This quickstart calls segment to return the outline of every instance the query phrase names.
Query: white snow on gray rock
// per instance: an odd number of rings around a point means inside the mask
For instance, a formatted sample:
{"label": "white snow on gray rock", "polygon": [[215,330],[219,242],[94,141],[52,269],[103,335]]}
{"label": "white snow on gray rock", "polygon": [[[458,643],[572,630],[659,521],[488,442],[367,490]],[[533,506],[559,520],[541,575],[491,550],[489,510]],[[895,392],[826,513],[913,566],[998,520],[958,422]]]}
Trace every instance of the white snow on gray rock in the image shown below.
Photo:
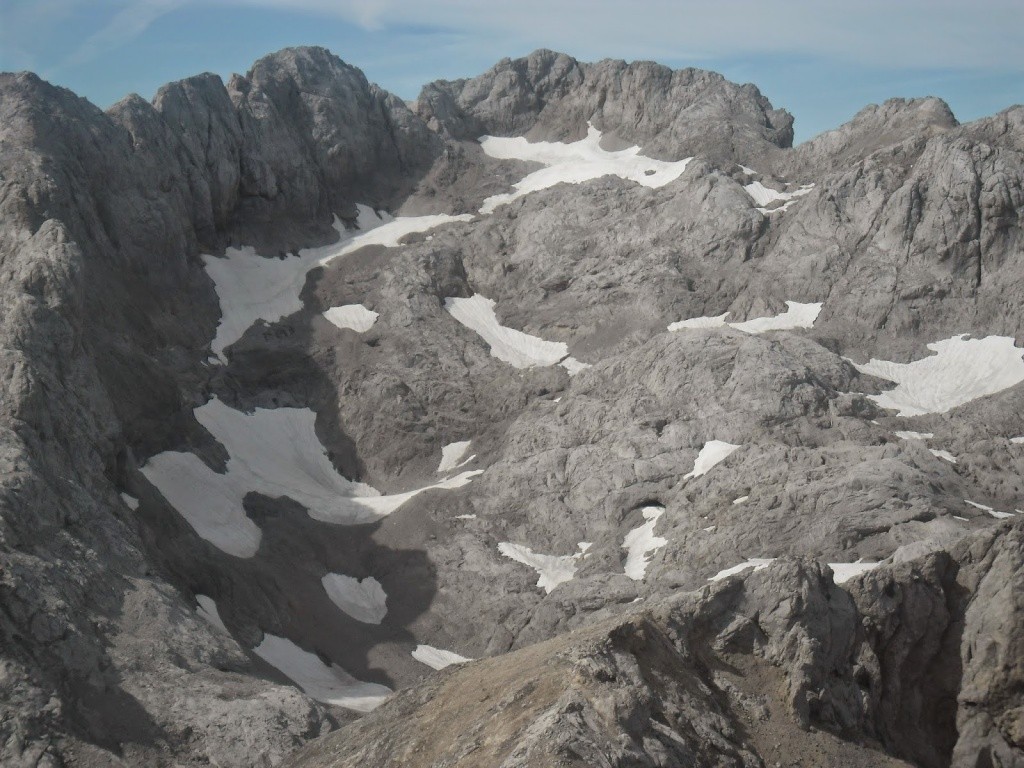
{"label": "white snow on gray rock", "polygon": [[611,152],[600,148],[601,132],[588,122],[588,136],[573,143],[547,142],[530,142],[522,137],[503,137],[483,136],[479,140],[485,154],[495,158],[530,161],[544,164],[545,168],[531,173],[513,186],[513,191],[487,198],[479,211],[484,214],[491,213],[498,207],[528,194],[562,183],[576,184],[608,175],[614,175],[649,188],[659,188],[678,178],[683,172],[692,158],[671,162],[656,160],[642,156],[638,146]]}
{"label": "white snow on gray rock", "polygon": [[341,329],[349,329],[359,333],[363,333],[371,329],[379,316],[377,312],[370,310],[361,304],[349,304],[330,308],[322,313],[324,318]]}
{"label": "white snow on gray rock", "polygon": [[442,447],[442,457],[436,472],[441,473],[455,469],[473,459],[473,455],[464,461],[461,461],[472,441],[466,441],[460,441],[447,444]]}
{"label": "white snow on gray rock", "polygon": [[742,563],[720,571],[708,579],[708,581],[715,582],[745,571],[749,569],[759,570],[764,568],[771,564],[775,558],[752,558]]}
{"label": "white snow on gray rock", "polygon": [[139,499],[125,492],[121,492],[120,496],[127,507],[133,511],[137,511],[140,505]]}
{"label": "white snow on gray rock", "polygon": [[552,590],[560,584],[572,579],[577,569],[577,562],[584,554],[589,545],[581,546],[581,552],[573,555],[562,556],[548,555],[533,552],[529,547],[508,542],[501,542],[498,546],[499,552],[506,557],[534,569],[539,576],[536,586],[543,589],[550,594]]}
{"label": "white snow on gray rock", "polygon": [[627,533],[623,542],[623,548],[627,550],[627,556],[624,566],[624,573],[632,579],[638,581],[644,578],[651,554],[667,544],[667,539],[654,535],[654,529],[658,519],[664,514],[665,508],[658,506],[648,506],[641,510],[645,523]]}
{"label": "white snow on gray rock", "polygon": [[719,328],[727,326],[746,333],[758,334],[770,331],[789,330],[812,327],[820,312],[823,303],[802,303],[786,300],[787,311],[774,316],[758,318],[742,322],[727,323],[725,318],[731,313],[727,312],[716,316],[701,316],[671,323],[666,329],[673,331]]}
{"label": "white snow on gray rock", "polygon": [[[745,190],[750,196],[756,205],[759,212],[766,214],[784,211],[794,203],[796,199],[809,193],[814,188],[813,184],[804,185],[791,192],[780,191],[764,186],[759,180],[743,186]],[[770,204],[777,201],[784,201],[784,205],[774,208],[767,208]]]}
{"label": "white snow on gray rock", "polygon": [[255,491],[272,498],[289,497],[305,507],[312,518],[325,522],[350,525],[370,522],[390,513],[418,493],[431,488],[455,488],[467,484],[478,472],[465,472],[432,485],[385,497],[371,486],[346,479],[336,471],[315,433],[315,414],[307,408],[256,409],[249,414],[233,409],[216,398],[194,410],[196,418],[230,454],[224,475],[214,471],[193,453],[167,452],[153,456],[141,471],[202,537],[228,554],[251,558],[258,550],[262,532],[246,515],[242,502],[247,494]]}
{"label": "white snow on gray rock", "polygon": [[1014,517],[1014,513],[1001,511],[995,509],[990,506],[979,503],[966,499],[963,500],[969,505],[985,512],[994,518],[998,519],[1002,519]]}
{"label": "white snow on gray rock", "polygon": [[899,416],[913,416],[931,413],[943,413],[976,399],[999,392],[1024,381],[1024,350],[1014,346],[1013,337],[991,336],[980,339],[967,339],[965,333],[927,345],[936,354],[905,364],[873,359],[864,365],[853,363],[858,371],[894,382],[898,385],[895,389],[868,397],[882,407],[897,410]]}
{"label": "white snow on gray rock", "polygon": [[575,376],[582,371],[593,366],[587,363],[582,362],[573,357],[569,356],[560,362],[559,365],[566,369],[570,377]]}
{"label": "white snow on gray rock", "polygon": [[911,431],[895,431],[894,434],[898,437],[905,440],[927,440],[934,437],[934,433],[926,433]]}
{"label": "white snow on gray rock", "polygon": [[737,450],[740,446],[717,440],[713,440],[706,443],[699,452],[692,471],[683,476],[683,480],[701,476],[705,474],[712,468]]}
{"label": "white snow on gray rock", "polygon": [[833,577],[834,583],[839,584],[843,583],[861,574],[869,571],[879,566],[881,562],[864,562],[859,560],[852,563],[830,563],[828,564],[833,572]]}
{"label": "white snow on gray rock", "polygon": [[450,651],[439,649],[429,645],[419,644],[411,653],[412,657],[416,660],[436,670],[440,670],[452,665],[463,663],[474,660]]}
{"label": "white snow on gray rock", "polygon": [[932,454],[938,458],[940,458],[950,462],[951,463],[956,464],[958,463],[956,457],[948,451],[940,449],[929,449]]}
{"label": "white snow on gray rock", "polygon": [[481,295],[477,294],[469,298],[452,297],[445,299],[445,309],[460,323],[476,333],[490,346],[492,356],[517,368],[554,365],[567,358],[568,350],[566,343],[548,341],[499,324],[494,311],[495,302]]}
{"label": "white snow on gray rock", "polygon": [[196,611],[197,615],[225,634],[230,634],[221,618],[215,601],[208,596],[200,594],[196,594],[196,600],[198,604]]}
{"label": "white snow on gray rock", "polygon": [[332,602],[349,616],[363,623],[379,625],[387,613],[386,601],[387,596],[381,584],[374,577],[368,577],[361,580],[341,574],[329,573],[322,577],[322,584]]}
{"label": "white snow on gray rock", "polygon": [[391,689],[376,683],[361,682],[336,665],[326,664],[316,655],[303,650],[288,639],[265,633],[263,640],[252,652],[279,670],[312,698],[318,701],[339,706],[359,712],[368,712],[380,705],[392,693]]}

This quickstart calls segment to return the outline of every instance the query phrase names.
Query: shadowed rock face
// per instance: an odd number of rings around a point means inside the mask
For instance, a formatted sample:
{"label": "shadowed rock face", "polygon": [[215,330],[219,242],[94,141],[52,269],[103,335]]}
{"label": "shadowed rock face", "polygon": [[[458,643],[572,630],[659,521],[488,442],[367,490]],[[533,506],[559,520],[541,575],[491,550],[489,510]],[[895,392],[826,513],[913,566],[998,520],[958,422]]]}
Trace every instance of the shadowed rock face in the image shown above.
{"label": "shadowed rock face", "polygon": [[[693,765],[1006,766],[1024,764],[1019,599],[1024,553],[1024,394],[1011,341],[996,360],[963,353],[976,338],[1019,336],[1024,323],[1024,123],[1020,107],[962,126],[938,99],[896,100],[865,108],[848,124],[792,149],[792,118],[755,90],[698,70],[609,61],[587,64],[547,51],[504,61],[476,79],[428,84],[411,108],[323,49],[302,47],[272,54],[226,84],[208,73],[162,87],[152,103],[131,95],[106,112],[29,74],[0,75],[0,689],[0,763],[16,765]],[[421,226],[315,264],[293,254],[388,224],[357,204],[407,216],[478,213],[486,198],[507,193],[543,163],[490,156],[483,134],[565,143],[585,138],[589,121],[603,136],[584,161],[637,144],[645,157],[690,163],[664,186],[589,173],[555,145],[545,160],[558,181],[478,216]],[[187,515],[225,504],[210,488],[186,511],[167,500],[139,467],[171,450],[223,476],[245,455],[300,470],[279,489],[249,488],[236,504],[260,535],[253,557],[231,556],[200,535]],[[292,295],[299,311],[251,326],[219,362],[208,359],[218,323],[231,308],[204,267],[224,254],[248,267],[306,265],[268,295]],[[422,491],[381,518],[339,526],[295,499],[316,497],[320,446],[337,473],[390,495],[424,488],[457,471],[479,472],[458,487]],[[318,700],[253,651],[270,635],[302,652],[309,669],[399,691],[369,716]],[[310,408],[314,436],[284,429],[242,446],[203,427],[193,410],[215,398],[236,411]],[[519,344],[564,343],[564,364],[514,367],[492,353],[491,341],[453,315],[449,298],[492,300],[495,326]],[[897,384],[869,375],[936,354],[946,368],[903,386],[923,404],[956,398],[956,405],[901,418],[878,397]],[[411,654],[419,645],[480,660],[436,673]],[[386,603],[348,614],[323,584],[337,583]],[[377,314],[366,329],[339,328],[323,314],[342,305]],[[439,474],[443,446],[468,441],[464,467]],[[950,358],[927,345],[961,334]],[[730,578],[709,579],[744,562],[752,567]]]}

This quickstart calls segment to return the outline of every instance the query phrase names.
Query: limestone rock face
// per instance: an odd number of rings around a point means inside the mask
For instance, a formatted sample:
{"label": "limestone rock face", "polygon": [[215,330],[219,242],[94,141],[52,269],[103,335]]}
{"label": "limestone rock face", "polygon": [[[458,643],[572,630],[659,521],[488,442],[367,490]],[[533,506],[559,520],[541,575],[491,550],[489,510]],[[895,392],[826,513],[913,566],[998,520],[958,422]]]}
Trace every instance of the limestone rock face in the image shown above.
{"label": "limestone rock face", "polygon": [[[1024,764],[1020,660],[1024,493],[1024,114],[1020,107],[962,126],[939,99],[895,100],[865,108],[848,124],[792,149],[792,118],[755,90],[704,71],[611,61],[588,64],[548,50],[500,63],[475,79],[432,83],[408,106],[323,49],[296,47],[261,58],[245,76],[200,75],[163,87],[151,103],[132,95],[105,111],[30,74],[0,75],[0,759],[4,765],[436,766],[679,765],[1007,766]],[[499,152],[482,135],[548,143]],[[566,146],[599,131],[582,154]]]}

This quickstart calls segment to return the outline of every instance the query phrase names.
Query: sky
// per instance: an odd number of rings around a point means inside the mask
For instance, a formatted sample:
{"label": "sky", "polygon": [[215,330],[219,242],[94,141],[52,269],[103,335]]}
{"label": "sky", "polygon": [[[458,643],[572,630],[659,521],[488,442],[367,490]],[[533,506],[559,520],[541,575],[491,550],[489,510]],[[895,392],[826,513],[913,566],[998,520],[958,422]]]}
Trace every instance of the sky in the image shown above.
{"label": "sky", "polygon": [[693,66],[718,71],[734,82],[753,82],[773,103],[794,113],[797,142],[844,123],[863,106],[893,97],[939,96],[947,101],[961,122],[976,119],[1024,101],[1024,0],[704,0],[514,0],[53,0],[0,0],[0,71],[30,70],[107,108],[131,91],[151,99],[161,84],[209,70],[227,79],[234,72],[244,73],[260,56],[290,45],[322,45],[365,72],[369,79],[411,101],[425,82],[478,75],[501,58],[522,56],[538,48],[552,48],[587,62],[605,58],[654,60],[673,67]]}

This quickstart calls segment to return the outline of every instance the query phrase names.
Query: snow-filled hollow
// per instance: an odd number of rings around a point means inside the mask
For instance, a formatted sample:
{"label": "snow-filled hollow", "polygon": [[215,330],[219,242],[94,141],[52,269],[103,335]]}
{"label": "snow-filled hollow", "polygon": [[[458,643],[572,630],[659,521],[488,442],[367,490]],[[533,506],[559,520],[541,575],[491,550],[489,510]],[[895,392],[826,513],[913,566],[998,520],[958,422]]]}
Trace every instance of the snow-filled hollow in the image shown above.
{"label": "snow-filled hollow", "polygon": [[253,557],[260,547],[261,530],[246,514],[243,501],[251,491],[273,498],[287,497],[304,506],[311,518],[332,524],[353,525],[373,522],[389,514],[417,494],[429,489],[451,489],[465,485],[481,471],[464,472],[436,483],[403,493],[383,495],[370,485],[345,479],[334,467],[315,432],[315,413],[307,408],[256,409],[251,413],[239,412],[215,398],[194,411],[197,420],[230,454],[225,473],[217,473],[193,453],[167,452],[153,456],[142,468],[142,473],[195,530],[198,535],[226,553],[243,558]]}
{"label": "snow-filled hollow", "polygon": [[472,460],[474,456],[470,457],[463,462],[463,458],[471,445],[470,439],[465,441],[459,441],[447,444],[442,447],[442,457],[437,469],[436,473],[444,473],[455,469]]}
{"label": "snow-filled hollow", "polygon": [[337,665],[324,663],[317,655],[304,650],[288,639],[266,633],[261,643],[253,649],[254,653],[290,679],[309,696],[315,700],[360,712],[369,712],[385,701],[393,691],[387,687],[379,684],[359,681]]}
{"label": "snow-filled hollow", "polygon": [[321,578],[322,585],[332,602],[348,616],[363,623],[379,625],[387,615],[386,594],[381,584],[374,577],[368,577],[361,580],[341,574],[329,573]]}
{"label": "snow-filled hollow", "polygon": [[857,371],[896,383],[895,389],[868,397],[882,407],[894,410],[902,417],[946,412],[977,399],[1000,392],[1024,381],[1024,350],[1015,346],[1013,337],[991,336],[979,339],[967,339],[966,333],[926,345],[936,354],[905,364],[873,359],[864,364],[853,364]]}
{"label": "snow-filled hollow", "polygon": [[495,312],[495,302],[479,294],[467,298],[451,297],[445,299],[445,308],[454,319],[477,334],[490,348],[491,356],[520,369],[558,364],[568,357],[568,346],[562,342],[550,342],[523,332],[503,326],[498,322]]}
{"label": "snow-filled hollow", "polygon": [[675,161],[660,161],[643,156],[638,146],[616,151],[607,151],[600,146],[602,133],[589,122],[587,137],[575,142],[530,142],[523,137],[505,137],[483,136],[479,140],[484,153],[493,158],[519,160],[540,163],[545,167],[528,175],[514,185],[511,192],[495,195],[484,200],[480,213],[490,214],[498,207],[524,196],[562,183],[577,184],[610,175],[625,179],[649,188],[660,188],[677,179],[685,170],[692,158]]}
{"label": "snow-filled hollow", "polygon": [[658,506],[650,506],[642,508],[641,512],[645,522],[627,533],[622,546],[628,552],[624,565],[624,572],[630,578],[637,581],[643,580],[652,555],[659,549],[665,546],[668,542],[666,538],[654,535],[654,530],[659,518],[664,514],[665,508]]}
{"label": "snow-filled hollow", "polygon": [[539,577],[536,586],[543,589],[549,594],[560,584],[567,582],[573,578],[577,569],[577,562],[589,546],[581,547],[581,552],[575,555],[559,556],[535,553],[529,547],[508,542],[500,542],[498,547],[499,552],[506,557],[531,568],[536,571]]}

